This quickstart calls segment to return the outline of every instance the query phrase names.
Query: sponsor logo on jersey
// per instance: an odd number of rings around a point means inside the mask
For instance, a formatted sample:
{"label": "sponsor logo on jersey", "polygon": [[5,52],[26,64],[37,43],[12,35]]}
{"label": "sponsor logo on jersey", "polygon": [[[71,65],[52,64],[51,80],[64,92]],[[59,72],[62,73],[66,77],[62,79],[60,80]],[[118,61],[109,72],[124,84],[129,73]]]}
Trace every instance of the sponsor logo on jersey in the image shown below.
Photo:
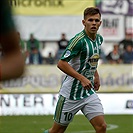
{"label": "sponsor logo on jersey", "polygon": [[86,69],[81,73],[87,78],[89,78],[94,76],[95,70],[86,70]]}
{"label": "sponsor logo on jersey", "polygon": [[70,57],[71,51],[67,50],[65,54],[64,55],[64,56],[66,59],[69,55]]}
{"label": "sponsor logo on jersey", "polygon": [[88,63],[93,67],[96,67],[98,63],[99,58],[100,58],[99,54],[95,54],[91,56],[92,57],[88,59]]}

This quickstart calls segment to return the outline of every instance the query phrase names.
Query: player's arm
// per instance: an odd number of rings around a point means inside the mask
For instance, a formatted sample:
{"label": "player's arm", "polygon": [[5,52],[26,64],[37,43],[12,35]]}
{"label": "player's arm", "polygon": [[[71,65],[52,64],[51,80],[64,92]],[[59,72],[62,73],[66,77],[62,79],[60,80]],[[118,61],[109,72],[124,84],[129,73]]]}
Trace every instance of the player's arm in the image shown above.
{"label": "player's arm", "polygon": [[0,39],[1,39],[1,44],[3,52],[3,57],[0,62],[0,81],[3,80],[11,79],[12,78],[16,78],[22,75],[22,74],[24,70],[24,58],[22,56],[19,45],[19,39],[16,31],[13,31],[6,33],[2,35]]}
{"label": "player's arm", "polygon": [[67,62],[63,60],[59,60],[58,64],[57,65],[58,68],[62,71],[68,75],[73,77],[74,78],[78,79],[81,83],[84,88],[84,89],[88,89],[92,88],[92,84],[91,84],[90,80],[87,79],[87,78],[80,74],[71,67],[68,62]]}
{"label": "player's arm", "polygon": [[94,88],[97,92],[99,90],[100,84],[100,80],[99,75],[97,70],[96,69],[94,76]]}

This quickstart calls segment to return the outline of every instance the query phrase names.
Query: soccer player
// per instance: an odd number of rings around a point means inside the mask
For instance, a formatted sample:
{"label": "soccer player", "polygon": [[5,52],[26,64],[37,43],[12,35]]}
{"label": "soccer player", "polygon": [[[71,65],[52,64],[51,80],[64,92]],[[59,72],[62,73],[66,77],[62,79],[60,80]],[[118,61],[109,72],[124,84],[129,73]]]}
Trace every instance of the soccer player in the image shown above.
{"label": "soccer player", "polygon": [[24,58],[22,56],[20,49],[19,42],[19,38],[17,33],[15,27],[14,23],[12,19],[12,14],[11,9],[9,5],[8,0],[0,0],[0,47],[1,45],[3,55],[0,61],[0,81],[7,80],[7,79],[16,78],[20,76],[24,71]]}
{"label": "soccer player", "polygon": [[99,75],[97,69],[98,62],[100,54],[101,49],[101,45],[103,41],[103,39],[101,35],[97,34],[97,32],[101,24],[101,14],[98,8],[93,7],[89,7],[84,10],[84,18],[82,22],[84,26],[84,30],[77,34],[70,40],[68,45],[57,65],[59,69],[65,73],[66,73],[66,76],[61,86],[61,87],[54,117],[54,123],[52,127],[48,130],[47,130],[43,133],[64,133],[67,127],[72,120],[75,114],[80,110],[90,122],[94,128],[96,132],[97,133],[106,133],[106,123],[104,119],[104,114],[102,105],[98,96],[95,92],[99,90],[100,84]]}

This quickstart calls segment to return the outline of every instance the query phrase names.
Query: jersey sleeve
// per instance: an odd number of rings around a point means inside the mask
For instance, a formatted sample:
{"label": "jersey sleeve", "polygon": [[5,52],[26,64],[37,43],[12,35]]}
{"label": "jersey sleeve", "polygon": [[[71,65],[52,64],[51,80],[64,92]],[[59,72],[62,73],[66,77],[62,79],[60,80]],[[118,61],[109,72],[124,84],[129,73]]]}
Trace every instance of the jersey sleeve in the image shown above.
{"label": "jersey sleeve", "polygon": [[81,49],[82,45],[81,40],[80,41],[77,37],[75,38],[70,40],[70,41],[66,49],[62,55],[61,60],[64,60],[68,62],[73,58],[77,56],[81,51]]}

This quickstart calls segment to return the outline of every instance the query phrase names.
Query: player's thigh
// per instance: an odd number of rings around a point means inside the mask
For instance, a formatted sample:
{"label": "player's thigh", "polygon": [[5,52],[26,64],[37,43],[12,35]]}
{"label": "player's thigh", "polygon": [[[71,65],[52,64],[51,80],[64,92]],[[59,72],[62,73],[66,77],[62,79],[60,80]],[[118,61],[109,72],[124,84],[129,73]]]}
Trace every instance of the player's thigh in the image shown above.
{"label": "player's thigh", "polygon": [[98,96],[97,94],[92,94],[90,97],[86,98],[85,102],[86,104],[85,105],[81,110],[85,116],[86,116],[89,121],[95,117],[98,116],[104,115],[103,107],[101,103],[101,101]]}
{"label": "player's thigh", "polygon": [[55,113],[54,118],[55,122],[61,125],[66,126],[72,121],[75,114],[81,109],[83,105],[83,101],[81,100],[82,101],[76,100],[78,101],[72,100],[67,99],[60,95],[58,100]]}

